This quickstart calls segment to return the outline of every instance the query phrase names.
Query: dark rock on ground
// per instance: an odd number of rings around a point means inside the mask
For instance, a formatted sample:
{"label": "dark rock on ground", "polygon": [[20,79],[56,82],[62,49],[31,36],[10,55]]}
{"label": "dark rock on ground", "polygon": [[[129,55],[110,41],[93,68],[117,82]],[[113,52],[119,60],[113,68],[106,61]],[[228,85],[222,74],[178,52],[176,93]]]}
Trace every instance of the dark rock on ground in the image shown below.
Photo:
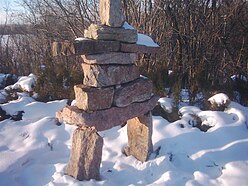
{"label": "dark rock on ground", "polygon": [[12,115],[10,119],[15,121],[19,121],[22,120],[23,114],[24,113],[26,112],[23,111],[18,111],[13,115]]}
{"label": "dark rock on ground", "polygon": [[7,111],[4,111],[0,106],[0,121],[2,121],[6,119],[9,119],[11,116],[10,115],[5,112]]}
{"label": "dark rock on ground", "polygon": [[178,114],[178,110],[174,109],[173,110],[171,113],[166,112],[159,104],[157,104],[152,111],[152,115],[155,116],[160,116],[167,120],[167,121],[172,122],[176,121],[180,119]]}
{"label": "dark rock on ground", "polygon": [[7,86],[12,85],[17,82],[18,79],[16,75],[11,74],[7,74],[5,75],[4,76],[3,81],[0,82],[0,89],[2,89],[6,87]]}
{"label": "dark rock on ground", "polygon": [[189,124],[193,126],[194,127],[195,127],[204,132],[206,132],[213,126],[205,125],[207,124],[202,124],[202,120],[198,115],[194,114],[190,114],[190,115],[192,118],[192,119]]}

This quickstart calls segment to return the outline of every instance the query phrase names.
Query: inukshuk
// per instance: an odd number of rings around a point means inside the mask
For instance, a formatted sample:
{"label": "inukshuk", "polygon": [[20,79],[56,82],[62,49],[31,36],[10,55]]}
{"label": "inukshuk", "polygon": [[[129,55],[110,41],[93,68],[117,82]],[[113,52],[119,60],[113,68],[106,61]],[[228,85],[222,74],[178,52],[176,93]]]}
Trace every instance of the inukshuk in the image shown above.
{"label": "inukshuk", "polygon": [[121,4],[121,0],[100,0],[100,13],[101,25],[91,24],[85,32],[83,39],[79,39],[72,43],[66,42],[54,43],[53,50],[53,55],[80,55],[83,61],[82,66],[84,77],[83,84],[74,86],[76,106],[67,106],[55,114],[59,121],[78,126],[73,135],[72,149],[69,162],[65,173],[79,180],[99,179],[103,142],[103,138],[96,132],[109,129],[115,126],[121,125],[127,122],[128,145],[125,149],[125,154],[132,155],[142,162],[146,161],[153,150],[152,139],[152,120],[151,111],[156,104],[158,97],[153,95],[153,87],[152,82],[148,79],[140,76],[139,69],[135,64],[137,53],[153,53],[157,51],[158,46],[148,46],[137,43],[139,37],[136,30],[124,22],[124,18]]}

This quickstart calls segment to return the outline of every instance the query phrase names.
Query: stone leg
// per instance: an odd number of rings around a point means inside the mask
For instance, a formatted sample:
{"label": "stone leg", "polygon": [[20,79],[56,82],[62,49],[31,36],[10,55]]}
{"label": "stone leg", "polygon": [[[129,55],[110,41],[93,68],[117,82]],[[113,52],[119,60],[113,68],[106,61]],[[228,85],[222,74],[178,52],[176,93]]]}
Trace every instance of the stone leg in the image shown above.
{"label": "stone leg", "polygon": [[134,157],[142,162],[146,162],[153,150],[152,137],[152,117],[151,112],[148,112],[148,113],[142,116],[131,119],[127,121],[128,144],[128,146],[124,149],[126,155],[133,155]]}
{"label": "stone leg", "polygon": [[81,181],[83,180],[87,180],[94,179],[99,180],[100,178],[100,167],[102,155],[103,139],[97,132],[95,128],[93,127],[80,127],[82,128],[77,128],[74,132],[73,136],[71,153],[69,162],[66,168],[66,174],[71,176]]}

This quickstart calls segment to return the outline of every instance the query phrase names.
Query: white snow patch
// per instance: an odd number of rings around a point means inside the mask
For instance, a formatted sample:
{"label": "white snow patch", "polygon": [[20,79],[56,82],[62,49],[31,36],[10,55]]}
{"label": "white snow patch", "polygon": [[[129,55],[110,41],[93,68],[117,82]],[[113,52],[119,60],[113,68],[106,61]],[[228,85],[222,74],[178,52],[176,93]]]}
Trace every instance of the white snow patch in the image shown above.
{"label": "white snow patch", "polygon": [[1,105],[2,109],[5,110],[8,114],[12,115],[14,114],[18,111],[23,111],[24,106],[35,101],[33,98],[29,97],[21,97],[17,100],[10,101],[9,103],[8,103]]}
{"label": "white snow patch", "polygon": [[134,30],[134,26],[133,28],[129,23],[125,22],[124,21],[123,28],[129,30]]}
{"label": "white snow patch", "polygon": [[152,38],[146,35],[142,34],[139,33],[138,36],[138,40],[136,44],[138,45],[142,45],[150,47],[159,47],[159,45],[154,42]]}
{"label": "white snow patch", "polygon": [[33,91],[33,88],[37,80],[37,77],[33,74],[28,75],[30,76],[24,76],[20,77],[18,81],[13,85],[11,85],[5,88],[5,89],[9,90],[7,89],[23,89],[21,90],[29,92]]}
{"label": "white snow patch", "polygon": [[229,98],[226,94],[222,93],[219,93],[209,98],[208,101],[212,104],[217,104],[219,106],[223,105],[227,103],[229,103],[227,102],[231,100]]}
{"label": "white snow patch", "polygon": [[4,103],[6,100],[7,92],[6,94],[5,90],[0,90],[0,104]]}
{"label": "white snow patch", "polygon": [[146,80],[150,78],[146,77],[148,76],[140,75],[140,78],[146,79]]}
{"label": "white snow patch", "polygon": [[71,106],[76,106],[76,100],[75,99],[71,102]]}
{"label": "white snow patch", "polygon": [[88,38],[80,37],[78,38],[76,38],[75,41],[79,41],[90,40]]}
{"label": "white snow patch", "polygon": [[236,185],[241,186],[247,186],[248,182],[247,171],[248,173],[248,161],[237,161],[228,163],[224,166],[223,165],[222,172],[223,174],[218,178],[219,182],[223,184],[223,185],[230,186]]}
{"label": "white snow patch", "polygon": [[241,76],[239,75],[233,75],[232,77],[231,75],[231,79],[234,81],[239,80],[245,81],[243,82],[248,82],[248,80],[246,76],[242,75]]}
{"label": "white snow patch", "polygon": [[41,70],[45,70],[46,69],[46,65],[45,64],[41,64],[40,67]]}
{"label": "white snow patch", "polygon": [[160,105],[166,112],[171,113],[173,108],[173,99],[171,98],[170,98],[165,97],[161,98],[157,101],[161,104]]}

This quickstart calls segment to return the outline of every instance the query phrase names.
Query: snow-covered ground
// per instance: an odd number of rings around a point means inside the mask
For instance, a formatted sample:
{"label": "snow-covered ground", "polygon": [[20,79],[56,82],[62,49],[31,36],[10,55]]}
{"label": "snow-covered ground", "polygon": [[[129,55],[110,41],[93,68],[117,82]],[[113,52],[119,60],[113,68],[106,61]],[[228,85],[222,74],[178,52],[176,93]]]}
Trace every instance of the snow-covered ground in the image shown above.
{"label": "snow-covered ground", "polygon": [[[23,120],[15,121],[8,119],[0,122],[0,186],[39,186],[43,185],[54,186],[76,186],[103,185],[107,186],[124,185],[166,185],[177,186],[186,185],[201,186],[199,185],[231,186],[235,185],[242,186],[248,186],[248,135],[247,122],[248,108],[232,102],[224,112],[216,111],[201,111],[198,107],[186,106],[181,108],[182,118],[174,123],[170,123],[159,116],[153,117],[153,138],[154,149],[158,152],[151,155],[149,161],[142,163],[138,161],[133,157],[127,157],[122,154],[122,150],[127,144],[127,136],[126,127],[117,127],[99,133],[104,139],[104,143],[101,170],[101,181],[89,180],[91,181],[78,181],[69,176],[64,175],[64,170],[69,159],[71,144],[71,138],[75,127],[66,124],[58,125],[55,118],[55,112],[66,106],[66,100],[55,101],[46,103],[37,102],[26,94],[20,94],[19,99],[5,104],[0,104],[1,107],[10,114],[14,114],[18,111],[24,111]],[[203,132],[191,125],[192,115],[196,115],[201,118],[204,123],[213,126],[207,132]],[[170,105],[171,99],[163,99],[163,104]]]}

